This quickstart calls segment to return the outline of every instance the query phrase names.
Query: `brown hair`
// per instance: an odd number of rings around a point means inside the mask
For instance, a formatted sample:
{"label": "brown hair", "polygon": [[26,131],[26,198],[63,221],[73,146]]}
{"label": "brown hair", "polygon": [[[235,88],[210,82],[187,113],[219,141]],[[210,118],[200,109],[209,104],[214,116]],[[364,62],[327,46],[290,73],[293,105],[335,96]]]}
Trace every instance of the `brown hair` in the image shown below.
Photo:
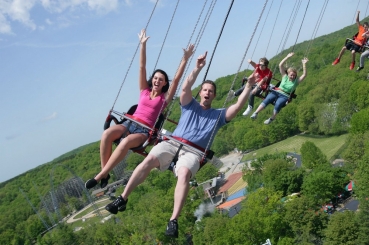
{"label": "brown hair", "polygon": [[269,62],[269,60],[267,58],[263,57],[264,58],[260,58],[259,62],[263,62],[265,66],[268,66]]}
{"label": "brown hair", "polygon": [[216,95],[216,85],[213,81],[209,80],[205,80],[201,85],[201,91],[202,89],[204,84],[209,84],[213,85],[214,89],[214,95]]}

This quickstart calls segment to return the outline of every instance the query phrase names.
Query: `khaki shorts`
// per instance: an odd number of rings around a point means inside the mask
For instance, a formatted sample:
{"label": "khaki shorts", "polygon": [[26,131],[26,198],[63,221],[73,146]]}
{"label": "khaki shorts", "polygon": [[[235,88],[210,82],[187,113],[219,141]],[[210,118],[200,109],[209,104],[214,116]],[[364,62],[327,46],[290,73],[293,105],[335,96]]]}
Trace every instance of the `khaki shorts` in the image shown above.
{"label": "khaki shorts", "polygon": [[[163,171],[167,170],[171,163],[180,145],[180,144],[171,140],[161,142],[152,148],[149,154],[155,156],[159,160],[160,164],[159,169]],[[185,167],[190,170],[192,174],[191,178],[195,176],[195,175],[199,169],[202,156],[201,154],[190,150],[192,149],[186,146],[183,146],[179,153],[178,158],[174,172],[177,177],[177,172],[181,167]]]}

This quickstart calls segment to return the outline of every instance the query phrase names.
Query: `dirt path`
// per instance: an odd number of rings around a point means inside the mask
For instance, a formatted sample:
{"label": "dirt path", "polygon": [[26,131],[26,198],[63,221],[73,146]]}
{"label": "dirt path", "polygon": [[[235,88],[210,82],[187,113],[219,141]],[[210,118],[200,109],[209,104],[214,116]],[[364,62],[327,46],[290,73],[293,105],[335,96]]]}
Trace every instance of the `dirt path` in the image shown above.
{"label": "dirt path", "polygon": [[[79,211],[70,216],[66,222],[68,223],[72,223],[79,220],[89,218],[94,217],[98,214],[94,213],[95,210],[93,210],[90,212],[86,214],[80,218],[75,218],[75,216],[79,215],[79,214],[92,206],[92,204],[90,204],[88,205]],[[103,215],[106,212],[104,206],[99,208],[100,211]],[[103,198],[105,199],[101,199],[95,202],[95,204],[101,202],[105,201],[109,198]]]}
{"label": "dirt path", "polygon": [[230,174],[242,171],[244,164],[240,164],[243,154],[239,153],[232,153],[230,154],[222,157],[219,159],[223,162],[223,166],[220,168],[220,172],[224,172],[225,174],[225,175],[226,180]]}

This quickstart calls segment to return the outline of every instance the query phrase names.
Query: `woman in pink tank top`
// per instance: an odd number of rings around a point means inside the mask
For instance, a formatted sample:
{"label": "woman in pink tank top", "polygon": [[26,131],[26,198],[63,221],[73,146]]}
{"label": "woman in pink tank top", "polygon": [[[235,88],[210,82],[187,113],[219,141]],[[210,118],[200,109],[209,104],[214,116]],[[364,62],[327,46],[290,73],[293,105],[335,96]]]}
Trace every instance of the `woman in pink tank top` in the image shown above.
{"label": "woman in pink tank top", "polygon": [[[145,28],[139,33],[140,47],[139,80],[140,96],[137,108],[132,116],[141,122],[152,128],[160,113],[173,98],[177,89],[178,84],[184,72],[188,60],[194,52],[194,46],[192,43],[187,49],[183,49],[184,53],[179,68],[172,81],[172,85],[170,87],[168,76],[163,70],[158,69],[154,71],[148,81],[146,78],[146,43],[149,38],[146,34]],[[100,187],[103,188],[107,186],[110,177],[109,172],[120,162],[124,159],[129,149],[137,147],[141,145],[148,139],[149,131],[133,122],[130,125],[127,120],[124,124],[114,125],[103,132],[100,144],[100,157],[102,170],[93,178],[86,181],[85,186],[88,189],[92,188],[100,182]],[[122,138],[123,134],[126,135],[120,142],[113,153],[112,149],[112,145],[115,140]]]}

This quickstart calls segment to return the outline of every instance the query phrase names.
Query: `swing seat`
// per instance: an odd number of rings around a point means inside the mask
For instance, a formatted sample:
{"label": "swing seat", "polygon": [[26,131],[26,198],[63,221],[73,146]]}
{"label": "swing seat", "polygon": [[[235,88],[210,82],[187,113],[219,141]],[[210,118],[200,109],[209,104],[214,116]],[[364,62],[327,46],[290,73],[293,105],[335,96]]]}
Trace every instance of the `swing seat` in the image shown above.
{"label": "swing seat", "polygon": [[[143,156],[147,156],[149,152],[146,152],[146,147],[150,145],[154,145],[157,144],[159,135],[158,134],[158,130],[161,129],[165,119],[164,115],[161,113],[154,127],[154,130],[150,130],[149,137],[142,145],[132,148],[130,150]],[[105,121],[104,126],[104,130],[108,129],[109,128],[112,121],[114,121],[116,125],[121,124],[129,119],[121,117],[121,120],[119,120],[110,112]],[[132,106],[131,106],[127,113],[122,113],[124,114],[128,117],[133,115],[137,108],[137,104]],[[124,137],[124,133],[122,136],[114,141],[114,144],[117,146],[125,136]],[[120,115],[118,113],[114,112],[118,115]],[[134,119],[131,120],[134,121]]]}
{"label": "swing seat", "polygon": [[[172,140],[180,144],[180,145],[172,161],[167,170],[168,170],[174,173],[174,171],[176,164],[178,160],[178,156],[180,151],[184,145],[194,149],[194,151],[200,152],[204,153],[205,150],[198,146],[184,139],[182,139],[172,136],[168,137],[163,137],[161,140],[161,141],[166,140]],[[203,156],[202,161],[201,159],[200,164],[199,171],[207,162],[207,161],[212,159],[215,153],[211,150],[207,150]]]}
{"label": "swing seat", "polygon": [[[267,80],[265,88],[266,86],[266,88],[261,90],[259,93],[255,94],[255,96],[261,98],[261,99],[265,99],[266,96],[268,92],[271,79],[271,78]],[[242,80],[242,88],[248,80],[247,76],[246,78],[245,76]]]}
{"label": "swing seat", "polygon": [[270,83],[272,78],[269,78],[266,83],[265,89],[262,89],[259,93],[254,96],[256,96],[262,99],[266,99],[265,98],[269,92],[270,88],[271,83],[270,85]]}
{"label": "swing seat", "polygon": [[[279,82],[275,85],[271,84],[269,84],[266,94],[265,92],[265,97],[262,99],[265,99],[269,92],[277,89],[274,88],[279,88],[279,86],[281,82],[282,81],[276,80]],[[292,90],[292,94],[291,92],[287,101],[283,107],[284,107],[288,104],[292,102],[292,100],[296,98],[298,96],[295,93],[295,89],[293,92]],[[271,104],[275,105],[275,101]]]}
{"label": "swing seat", "polygon": [[345,46],[349,43],[354,43],[356,45],[360,46],[360,48],[358,52],[358,53],[362,53],[365,49],[369,48],[367,41],[366,43],[365,41],[364,45],[360,45],[356,43],[355,42],[355,41],[357,37],[358,33],[357,33],[351,38],[346,38],[345,45]]}

